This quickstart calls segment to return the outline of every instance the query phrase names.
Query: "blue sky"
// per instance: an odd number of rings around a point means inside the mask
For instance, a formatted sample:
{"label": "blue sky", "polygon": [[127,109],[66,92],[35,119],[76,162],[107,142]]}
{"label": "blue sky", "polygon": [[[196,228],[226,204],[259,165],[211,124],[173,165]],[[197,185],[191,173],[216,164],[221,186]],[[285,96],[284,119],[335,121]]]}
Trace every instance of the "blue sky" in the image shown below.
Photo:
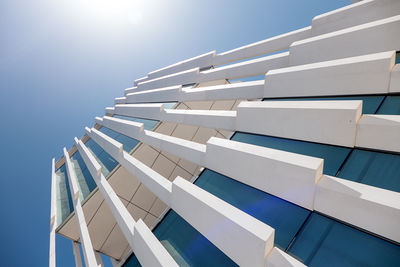
{"label": "blue sky", "polygon": [[[138,1],[116,0],[24,0],[1,0],[0,8],[0,112],[3,116],[0,131],[0,144],[2,149],[0,165],[1,169],[0,206],[2,213],[0,221],[0,266],[48,266],[49,211],[50,207],[50,179],[51,157],[60,158],[63,146],[70,148],[73,143],[73,137],[83,135],[85,126],[93,125],[93,117],[104,114],[104,107],[112,105],[115,97],[122,96],[124,89],[132,86],[134,79],[144,76],[148,72],[190,57],[214,50],[221,52],[283,33],[310,25],[314,16],[349,4],[350,0],[261,0],[257,1],[211,0],[194,1],[184,0],[157,1],[149,0]],[[57,237],[57,266],[74,266],[71,241]]]}

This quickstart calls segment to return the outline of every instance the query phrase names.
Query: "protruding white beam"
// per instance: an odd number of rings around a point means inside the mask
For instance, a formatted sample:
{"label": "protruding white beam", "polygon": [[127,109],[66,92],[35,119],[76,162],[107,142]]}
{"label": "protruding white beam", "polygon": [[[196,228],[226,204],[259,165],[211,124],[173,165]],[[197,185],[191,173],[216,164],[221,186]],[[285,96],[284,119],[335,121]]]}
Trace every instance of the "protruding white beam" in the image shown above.
{"label": "protruding white beam", "polygon": [[399,93],[400,91],[400,64],[396,64],[391,73],[390,82],[389,92],[392,93]]}
{"label": "protruding white beam", "polygon": [[[158,263],[151,266],[178,266],[176,263],[166,250],[159,242],[152,232],[148,228],[144,229],[141,225],[137,226],[137,224],[132,217],[101,172],[101,168],[99,164],[88,149],[83,142],[75,138],[75,142],[79,152],[89,170],[106,202],[130,246],[135,253],[140,263],[145,266],[147,262]],[[107,152],[111,154],[121,155],[118,143],[117,145],[113,142],[105,143],[107,142],[102,142],[103,147]],[[141,248],[138,250],[137,237],[136,235],[137,231],[136,227],[140,227],[140,230],[147,231],[146,236],[146,240],[141,244]],[[92,135],[93,131],[87,130],[88,134]],[[116,145],[114,149],[112,145]]]}
{"label": "protruding white beam", "polygon": [[102,267],[104,267],[103,260],[102,262],[101,254],[97,251],[95,252],[97,264]]}
{"label": "protruding white beam", "polygon": [[244,212],[234,207],[204,190],[178,176],[173,182],[172,191],[172,208],[182,217],[216,246],[240,266],[264,266],[266,257],[272,248],[274,243],[274,229]]}
{"label": "protruding white beam", "polygon": [[356,125],[361,115],[362,109],[362,101],[353,100],[355,101],[266,101],[260,102],[256,101],[250,102],[241,102],[237,108],[237,113],[236,130],[240,131],[308,141],[351,147],[355,147]]}
{"label": "protruding white beam", "polygon": [[69,157],[68,151],[64,148],[63,150],[67,173],[70,188],[72,199],[74,206],[75,215],[82,245],[82,249],[86,266],[90,267],[95,266],[99,266],[97,263],[95,254],[90,237],[86,222],[83,211],[81,205],[79,193],[79,188],[77,182],[76,174]]}
{"label": "protruding white beam", "polygon": [[113,258],[109,258],[111,259],[112,266],[115,267],[119,267],[120,266],[120,262],[117,260]]}
{"label": "protruding white beam", "polygon": [[265,267],[306,267],[306,265],[305,265],[285,252],[276,247],[274,247],[269,255],[268,255]]}
{"label": "protruding white beam", "polygon": [[315,201],[315,210],[369,231],[387,238],[396,242],[400,242],[400,233],[399,229],[400,221],[400,193],[371,186],[335,177],[324,175],[317,186]]}
{"label": "protruding white beam", "polygon": [[73,249],[74,258],[75,262],[75,266],[77,267],[81,267],[83,266],[82,264],[82,260],[80,252],[79,243],[74,241],[72,241]]}
{"label": "protruding white beam", "polygon": [[49,258],[49,267],[55,267],[56,265],[56,240],[55,231],[57,226],[56,203],[56,183],[55,164],[55,160],[53,157],[52,161],[51,174],[51,200],[50,221],[50,227]]}
{"label": "protruding white beam", "polygon": [[356,146],[360,147],[376,149],[396,152],[400,152],[400,115],[363,115],[357,125]]}
{"label": "protruding white beam", "polygon": [[264,191],[311,210],[313,210],[313,203],[316,184],[322,176],[323,164],[323,159],[258,146],[239,142],[212,137],[207,143],[206,156],[206,167],[243,183]]}
{"label": "protruding white beam", "polygon": [[395,51],[385,52],[322,62],[272,70],[265,75],[265,82],[264,97],[270,98],[279,97],[318,96],[347,95],[372,94],[388,93],[389,89],[388,87],[392,69],[395,61]]}

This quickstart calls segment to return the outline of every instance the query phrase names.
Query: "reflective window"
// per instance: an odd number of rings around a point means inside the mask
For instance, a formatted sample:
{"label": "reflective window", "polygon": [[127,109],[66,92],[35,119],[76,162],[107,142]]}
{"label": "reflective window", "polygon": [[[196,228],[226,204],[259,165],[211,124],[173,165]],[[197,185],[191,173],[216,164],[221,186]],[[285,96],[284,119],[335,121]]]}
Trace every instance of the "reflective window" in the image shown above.
{"label": "reflective window", "polygon": [[119,115],[114,115],[115,119],[116,118],[133,121],[136,122],[143,123],[144,125],[144,129],[148,130],[152,130],[158,122],[157,120],[153,120],[138,118],[131,117]]}
{"label": "reflective window", "polygon": [[205,190],[265,223],[269,225],[275,229],[275,245],[284,250],[285,250],[310,213],[310,211],[291,203],[259,190],[234,180],[230,178],[210,170],[205,170],[201,175],[196,182],[197,185]]}
{"label": "reflective window", "polygon": [[324,159],[324,174],[335,176],[337,172],[351,149],[347,148],[334,146],[330,145],[313,143],[309,142],[274,137],[258,135],[254,134],[242,133],[237,132],[232,138],[232,140],[266,147],[276,149],[292,152]]}
{"label": "reflective window", "polygon": [[287,252],[291,254],[308,266],[399,266],[400,258],[400,247],[371,235],[313,212]]}
{"label": "reflective window", "polygon": [[357,149],[354,149],[340,171],[338,177],[361,183],[394,191],[400,192],[400,155],[391,154]]}
{"label": "reflective window", "polygon": [[396,54],[395,64],[400,64],[400,51],[397,51]]}
{"label": "reflective window", "polygon": [[375,114],[378,108],[382,102],[384,98],[384,96],[343,96],[339,97],[306,97],[296,98],[268,99],[264,99],[264,101],[293,101],[310,100],[314,101],[331,100],[362,100],[363,102],[362,114]]}
{"label": "reflective window", "polygon": [[96,188],[96,184],[81,156],[79,152],[80,151],[76,151],[74,155],[71,157],[71,161],[73,168],[74,168],[78,183],[80,194],[80,200],[82,201]]}
{"label": "reflective window", "polygon": [[400,115],[400,96],[387,96],[382,105],[379,109],[377,113],[377,114],[396,115]]}
{"label": "reflective window", "polygon": [[91,139],[89,139],[85,144],[87,147],[92,153],[102,168],[102,174],[106,177],[118,164],[118,162],[95,142]]}
{"label": "reflective window", "polygon": [[60,225],[65,219],[73,210],[73,205],[70,190],[69,184],[66,171],[65,165],[64,165],[58,169],[55,173],[56,189],[56,210],[57,224]]}
{"label": "reflective window", "polygon": [[139,142],[138,140],[134,139],[105,127],[102,127],[99,131],[109,136],[115,140],[123,144],[123,148],[126,152],[130,152]]}

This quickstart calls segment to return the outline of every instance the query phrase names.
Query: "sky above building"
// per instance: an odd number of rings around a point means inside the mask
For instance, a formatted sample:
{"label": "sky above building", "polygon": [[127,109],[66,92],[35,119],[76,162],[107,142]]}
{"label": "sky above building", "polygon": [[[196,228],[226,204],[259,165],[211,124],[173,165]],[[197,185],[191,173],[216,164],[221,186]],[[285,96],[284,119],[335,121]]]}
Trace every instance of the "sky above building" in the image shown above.
{"label": "sky above building", "polygon": [[[94,116],[103,116],[105,106],[112,106],[114,98],[122,95],[125,88],[132,86],[135,79],[145,76],[149,72],[176,62],[214,50],[218,53],[310,25],[313,17],[349,4],[350,0],[261,0],[257,1],[213,0],[192,1],[184,0],[142,0],[138,1],[118,0],[24,0],[1,0],[0,8],[0,112],[3,116],[0,129],[0,143],[2,150],[0,164],[1,169],[0,206],[2,213],[0,221],[0,266],[48,266],[51,157],[59,159],[64,146],[71,148],[75,135],[79,138],[84,135],[84,127],[94,125]],[[71,241],[57,236],[57,266],[74,266]]]}

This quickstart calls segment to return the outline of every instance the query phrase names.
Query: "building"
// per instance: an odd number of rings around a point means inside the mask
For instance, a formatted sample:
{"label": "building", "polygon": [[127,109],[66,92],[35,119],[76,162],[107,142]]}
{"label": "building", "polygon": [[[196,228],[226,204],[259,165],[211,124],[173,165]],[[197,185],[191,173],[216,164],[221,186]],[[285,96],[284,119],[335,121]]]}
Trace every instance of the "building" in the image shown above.
{"label": "building", "polygon": [[55,233],[72,239],[78,267],[81,260],[79,242],[86,266],[100,266],[99,252],[112,257],[114,266],[177,266],[241,265],[246,266],[400,266],[400,71],[400,8],[400,0],[365,0],[313,18],[311,26],[222,53],[210,52],[149,73],[146,77],[136,80],[133,87],[125,90],[125,95],[115,99],[115,107],[107,108],[105,116],[96,118],[94,127],[85,129],[86,134],[71,147],[57,163],[53,158],[52,178],[50,245],[50,266],[55,266]]}

